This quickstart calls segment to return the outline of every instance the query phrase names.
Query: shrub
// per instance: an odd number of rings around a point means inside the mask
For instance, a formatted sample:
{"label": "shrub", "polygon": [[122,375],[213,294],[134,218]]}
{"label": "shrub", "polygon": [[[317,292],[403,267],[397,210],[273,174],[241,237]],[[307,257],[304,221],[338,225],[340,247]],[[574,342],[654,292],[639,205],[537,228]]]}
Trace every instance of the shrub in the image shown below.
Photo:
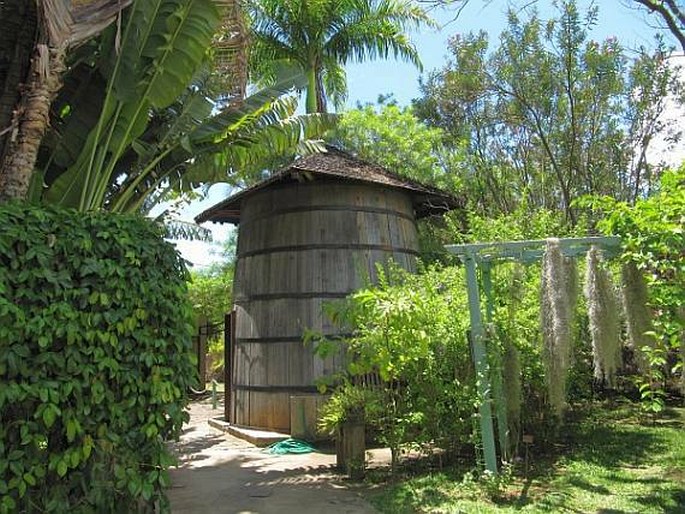
{"label": "shrub", "polygon": [[[329,313],[335,322],[345,327],[355,327],[354,334],[344,340],[318,340],[317,352],[323,357],[339,352],[341,343],[347,354],[347,378],[351,382],[334,393],[330,402],[324,409],[320,424],[329,431],[341,423],[356,405],[364,404],[364,421],[377,430],[379,442],[390,446],[394,470],[403,446],[410,444],[431,453],[435,446],[452,452],[472,440],[472,418],[478,401],[468,345],[465,334],[468,313],[464,295],[454,296],[454,292],[464,290],[463,275],[456,269],[441,270],[436,268],[415,277],[398,269],[392,272],[390,281],[379,269],[380,284],[351,294],[345,303],[329,306]],[[371,391],[354,391],[354,378],[376,373],[383,383]]]}
{"label": "shrub", "polygon": [[220,335],[213,337],[208,341],[207,348],[207,367],[206,371],[208,380],[215,380],[220,383],[224,382],[225,373],[224,352],[224,337],[221,333]]}
{"label": "shrub", "polygon": [[168,484],[167,468],[172,462],[163,441],[178,434],[187,415],[184,410],[187,389],[195,374],[190,352],[191,321],[186,288],[186,269],[172,246],[162,240],[157,226],[138,217],[70,211],[17,204],[0,205],[0,380],[0,512],[133,512],[168,506],[163,490]]}

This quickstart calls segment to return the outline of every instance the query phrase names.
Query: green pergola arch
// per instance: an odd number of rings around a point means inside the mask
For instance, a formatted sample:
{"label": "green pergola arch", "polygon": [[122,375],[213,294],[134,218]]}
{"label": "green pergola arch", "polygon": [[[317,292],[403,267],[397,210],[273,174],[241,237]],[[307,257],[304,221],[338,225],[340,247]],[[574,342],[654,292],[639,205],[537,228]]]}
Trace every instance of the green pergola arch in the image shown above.
{"label": "green pergola arch", "polygon": [[[498,472],[494,430],[492,416],[492,386],[485,342],[485,327],[482,316],[480,285],[482,287],[486,302],[486,321],[492,322],[493,306],[491,271],[493,266],[505,262],[517,262],[525,264],[531,264],[542,259],[548,240],[520,241],[498,242],[446,245],[447,250],[460,258],[465,267],[470,317],[470,339],[472,347],[472,354],[478,381],[478,390],[480,398],[479,417],[485,465],[486,470],[492,473]],[[600,248],[608,258],[618,254],[620,250],[620,238],[614,237],[558,238],[561,251],[564,256],[574,258],[585,254],[594,246]],[[497,414],[500,441],[502,446],[506,445],[506,412],[501,408]]]}

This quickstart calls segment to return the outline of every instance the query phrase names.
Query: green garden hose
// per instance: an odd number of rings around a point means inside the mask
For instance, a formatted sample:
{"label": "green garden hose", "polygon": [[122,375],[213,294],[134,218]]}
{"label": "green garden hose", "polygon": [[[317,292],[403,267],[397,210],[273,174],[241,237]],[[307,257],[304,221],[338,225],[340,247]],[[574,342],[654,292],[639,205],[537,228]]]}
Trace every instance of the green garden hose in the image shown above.
{"label": "green garden hose", "polygon": [[304,454],[314,452],[316,451],[314,447],[305,441],[297,439],[290,438],[274,443],[264,449],[265,452],[279,455],[290,454]]}

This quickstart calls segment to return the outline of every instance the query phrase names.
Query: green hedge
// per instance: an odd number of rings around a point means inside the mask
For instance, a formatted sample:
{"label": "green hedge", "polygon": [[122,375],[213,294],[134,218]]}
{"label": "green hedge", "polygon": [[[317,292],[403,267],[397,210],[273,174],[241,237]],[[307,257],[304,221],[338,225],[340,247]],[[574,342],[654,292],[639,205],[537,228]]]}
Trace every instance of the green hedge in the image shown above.
{"label": "green hedge", "polygon": [[187,387],[196,376],[190,352],[191,312],[187,299],[185,265],[172,246],[164,242],[156,225],[138,217],[73,211],[16,204],[0,205],[0,512],[136,512],[167,504],[163,488],[169,484],[166,470],[172,461],[162,441],[177,436],[187,415],[184,411]]}

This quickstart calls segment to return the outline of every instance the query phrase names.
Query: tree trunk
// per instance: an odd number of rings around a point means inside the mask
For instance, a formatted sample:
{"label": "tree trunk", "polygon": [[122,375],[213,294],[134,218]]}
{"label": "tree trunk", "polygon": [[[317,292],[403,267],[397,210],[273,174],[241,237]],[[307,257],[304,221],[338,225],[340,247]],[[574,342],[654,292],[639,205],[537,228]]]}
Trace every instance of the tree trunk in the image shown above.
{"label": "tree trunk", "polygon": [[[8,0],[0,3],[0,32],[0,68],[7,61],[7,72],[0,82],[0,118],[7,126],[0,125],[0,202],[12,199],[25,199],[28,192],[40,144],[49,124],[49,111],[51,103],[62,85],[62,75],[65,70],[65,56],[67,49],[82,43],[100,32],[109,25],[133,0],[89,0],[77,2],[70,0]],[[34,52],[26,74],[27,52]],[[19,69],[10,75],[12,67],[18,65]],[[7,112],[11,112],[11,119],[7,122]],[[30,37],[30,46],[25,40]]]}
{"label": "tree trunk", "polygon": [[34,2],[0,2],[0,162],[2,162],[10,142],[16,132],[17,118],[17,107],[20,100],[23,86],[28,80],[31,57],[34,50],[37,32],[37,12]]}
{"label": "tree trunk", "polygon": [[32,58],[28,81],[20,101],[16,123],[16,133],[9,144],[0,166],[0,202],[12,199],[25,199],[29,188],[40,144],[48,126],[50,104],[61,87],[64,68],[65,50],[50,48],[44,44],[38,44]]}
{"label": "tree trunk", "polygon": [[316,93],[318,112],[323,113],[327,113],[327,105],[323,82],[322,75],[322,71],[320,67],[317,67],[315,74],[315,79]]}
{"label": "tree trunk", "polygon": [[307,114],[310,114],[318,112],[317,98],[316,89],[316,71],[312,68],[306,71],[307,75],[308,83],[306,93],[306,110]]}

